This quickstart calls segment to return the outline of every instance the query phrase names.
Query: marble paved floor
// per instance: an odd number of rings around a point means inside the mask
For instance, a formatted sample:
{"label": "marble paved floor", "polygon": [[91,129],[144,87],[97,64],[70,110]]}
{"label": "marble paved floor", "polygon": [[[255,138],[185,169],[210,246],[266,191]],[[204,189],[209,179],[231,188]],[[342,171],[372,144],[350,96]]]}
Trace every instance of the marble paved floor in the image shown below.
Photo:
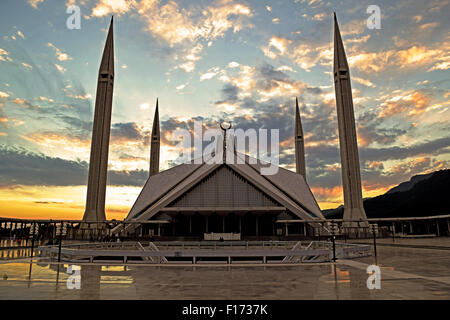
{"label": "marble paved floor", "polygon": [[[59,274],[56,265],[32,264],[30,278],[30,264],[26,260],[6,261],[0,262],[0,299],[199,299],[450,299],[450,250],[444,250],[379,246],[377,262],[381,269],[381,290],[369,290],[366,285],[368,275],[366,271],[367,266],[375,263],[374,256],[352,260],[340,260],[335,265],[327,264],[268,266],[257,265],[237,266],[148,266],[140,265],[118,266],[80,265],[80,289],[69,289],[66,282],[70,275],[66,273],[67,265],[61,265]],[[433,245],[439,245],[450,248],[450,238],[438,241],[432,239]],[[428,244],[426,240],[420,239],[420,243]]]}

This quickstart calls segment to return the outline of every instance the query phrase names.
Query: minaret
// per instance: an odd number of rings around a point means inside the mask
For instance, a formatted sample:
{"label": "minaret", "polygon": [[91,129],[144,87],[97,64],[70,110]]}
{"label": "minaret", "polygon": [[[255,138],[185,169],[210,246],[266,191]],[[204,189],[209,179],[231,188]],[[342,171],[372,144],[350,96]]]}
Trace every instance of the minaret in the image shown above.
{"label": "minaret", "polygon": [[110,132],[113,95],[114,75],[114,55],[113,32],[113,18],[111,22],[99,70],[96,97],[90,158],[86,208],[82,221],[96,221],[100,222],[106,220],[105,211],[105,200],[107,176],[108,159]]}
{"label": "minaret", "polygon": [[305,162],[304,139],[302,126],[297,97],[296,98],[296,103],[295,126],[295,131],[294,135],[295,141],[295,146],[296,168],[296,172],[301,175],[306,179],[306,166]]}
{"label": "minaret", "polygon": [[360,169],[355,122],[352,94],[349,69],[339,28],[337,21],[336,14],[334,14],[334,77],[339,135],[344,201],[344,220],[357,219],[366,219],[366,214],[363,205],[361,182]]}
{"label": "minaret", "polygon": [[151,135],[151,139],[150,162],[150,167],[149,176],[151,176],[159,173],[160,150],[160,133],[159,116],[158,103],[158,99],[157,99],[155,112],[152,130]]}

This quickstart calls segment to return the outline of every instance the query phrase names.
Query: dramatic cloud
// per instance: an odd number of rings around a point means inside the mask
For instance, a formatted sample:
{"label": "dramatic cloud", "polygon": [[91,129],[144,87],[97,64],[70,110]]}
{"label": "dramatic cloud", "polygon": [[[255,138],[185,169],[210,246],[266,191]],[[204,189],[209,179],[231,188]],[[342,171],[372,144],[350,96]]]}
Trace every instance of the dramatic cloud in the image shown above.
{"label": "dramatic cloud", "polygon": [[[340,155],[333,75],[333,17],[331,3],[321,0],[304,0],[264,3],[254,0],[203,0],[195,1],[155,0],[66,0],[64,5],[79,5],[82,13],[82,32],[66,29],[60,17],[67,17],[55,1],[27,0],[24,7],[5,1],[4,31],[0,41],[0,139],[3,146],[2,179],[3,186],[26,184],[22,190],[39,190],[31,184],[80,185],[66,189],[83,193],[89,160],[98,68],[110,16],[115,15],[115,45],[116,71],[108,168],[111,183],[123,184],[125,189],[133,189],[132,196],[111,195],[108,201],[121,201],[130,207],[142,182],[149,166],[149,137],[153,122],[154,101],[160,97],[161,143],[161,170],[166,169],[175,164],[181,151],[170,135],[176,128],[192,130],[194,120],[202,120],[204,129],[217,128],[222,121],[231,121],[235,129],[278,129],[280,137],[280,165],[295,171],[293,130],[295,97],[298,97],[304,132],[308,182],[323,207],[337,206],[342,203]],[[376,196],[413,175],[449,166],[450,93],[448,77],[450,42],[447,19],[448,1],[401,1],[383,4],[382,30],[368,29],[366,23],[366,4],[356,1],[341,2],[338,18],[350,69],[364,196]],[[34,24],[28,17],[38,15],[44,24]],[[0,192],[0,197],[7,198],[11,194]]]}
{"label": "dramatic cloud", "polygon": [[65,53],[60,49],[56,47],[56,46],[49,42],[47,45],[48,46],[53,49],[55,50],[55,52],[56,56],[59,61],[63,61],[72,60],[72,56],[71,58],[67,53]]}
{"label": "dramatic cloud", "polygon": [[130,12],[136,12],[146,25],[146,30],[158,39],[168,43],[171,47],[176,46],[181,46],[183,54],[182,61],[177,67],[187,72],[193,72],[196,63],[200,58],[200,54],[203,49],[203,45],[199,41],[212,41],[224,36],[227,31],[231,30],[235,33],[246,27],[252,26],[244,19],[253,16],[251,9],[247,5],[234,2],[230,0],[221,0],[212,2],[205,6],[193,6],[186,8],[182,8],[176,1],[170,1],[163,3],[158,0],[99,0],[96,5],[92,10],[92,16],[97,17],[101,17],[112,14],[121,15]]}
{"label": "dramatic cloud", "polygon": [[[73,161],[50,157],[40,154],[29,152],[25,150],[16,148],[5,148],[3,145],[0,149],[0,186],[27,185],[52,186],[71,186],[86,185],[87,181],[88,165],[85,161]],[[148,176],[148,172],[142,170],[130,171],[132,172],[120,171],[108,171],[108,185],[142,186],[145,182]]]}
{"label": "dramatic cloud", "polygon": [[92,10],[92,16],[98,17],[102,17],[106,15],[113,13],[119,16],[129,11],[136,3],[134,0],[99,0],[95,7]]}
{"label": "dramatic cloud", "polygon": [[33,8],[37,9],[38,5],[39,4],[44,2],[44,0],[28,0],[28,2]]}
{"label": "dramatic cloud", "polygon": [[13,62],[13,60],[9,57],[9,53],[5,50],[1,48],[0,49],[0,61],[6,61]]}
{"label": "dramatic cloud", "polygon": [[395,70],[404,71],[411,69],[425,68],[429,71],[438,70],[444,70],[449,68],[450,61],[450,57],[448,54],[450,47],[450,41],[445,41],[438,46],[440,47],[414,46],[400,50],[392,50],[372,52],[359,52],[348,56],[349,66],[367,74],[375,72],[380,72],[388,70],[391,72]]}

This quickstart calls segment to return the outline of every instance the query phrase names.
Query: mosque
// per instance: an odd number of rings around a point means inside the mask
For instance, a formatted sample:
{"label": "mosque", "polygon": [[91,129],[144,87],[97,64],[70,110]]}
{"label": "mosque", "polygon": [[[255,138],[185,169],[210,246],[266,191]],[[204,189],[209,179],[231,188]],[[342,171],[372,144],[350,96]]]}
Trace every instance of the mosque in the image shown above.
{"label": "mosque", "polygon": [[[123,232],[168,239],[186,238],[204,240],[215,240],[219,237],[228,240],[258,239],[306,234],[319,225],[316,221],[325,220],[315,198],[306,181],[305,151],[302,126],[298,103],[296,98],[294,139],[295,144],[296,172],[279,167],[275,175],[261,175],[261,170],[267,163],[236,151],[231,143],[227,145],[227,135],[225,130],[222,153],[224,161],[220,163],[211,163],[201,160],[184,163],[163,171],[159,171],[160,155],[160,140],[159,107],[157,102],[151,136],[150,165],[149,177],[124,222],[142,222],[126,224],[125,230],[117,228],[112,232]],[[113,19],[110,26],[99,70],[91,149],[86,207],[83,222],[106,222],[105,209],[106,182],[114,80],[114,52]],[[366,215],[362,203],[361,183],[352,94],[349,69],[337,21],[335,14],[334,19],[334,73],[344,196],[344,220],[365,219]]]}

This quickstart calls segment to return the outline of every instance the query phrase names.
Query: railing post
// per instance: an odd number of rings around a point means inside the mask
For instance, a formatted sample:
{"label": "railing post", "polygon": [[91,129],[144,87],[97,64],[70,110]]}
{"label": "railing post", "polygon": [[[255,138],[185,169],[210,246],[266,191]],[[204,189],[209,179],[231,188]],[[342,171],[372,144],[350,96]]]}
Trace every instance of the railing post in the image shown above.
{"label": "railing post", "polygon": [[332,233],[332,237],[333,253],[333,261],[336,262],[336,252],[335,237],[334,232]]}
{"label": "railing post", "polygon": [[[61,256],[62,242],[62,223],[61,225],[61,229],[59,234],[59,238],[58,255],[58,262],[62,261],[61,260]],[[55,226],[56,228],[56,223]]]}
{"label": "railing post", "polygon": [[392,239],[394,243],[395,241],[395,223],[396,222],[392,221]]}
{"label": "railing post", "polygon": [[372,233],[373,237],[374,250],[374,254],[375,258],[377,257],[376,242],[376,235],[378,231],[378,224],[374,223],[375,224],[369,224],[369,228]]}
{"label": "railing post", "polygon": [[375,230],[373,230],[373,234],[374,250],[374,256],[377,257],[376,242],[376,234]]}
{"label": "railing post", "polygon": [[439,237],[440,236],[439,221],[440,220],[436,219],[436,226],[437,236]]}
{"label": "railing post", "polygon": [[30,257],[31,255],[31,259],[33,258],[34,250],[35,233],[36,229],[35,231],[35,224],[34,222],[30,228],[32,232],[31,233],[32,237],[31,252]]}

